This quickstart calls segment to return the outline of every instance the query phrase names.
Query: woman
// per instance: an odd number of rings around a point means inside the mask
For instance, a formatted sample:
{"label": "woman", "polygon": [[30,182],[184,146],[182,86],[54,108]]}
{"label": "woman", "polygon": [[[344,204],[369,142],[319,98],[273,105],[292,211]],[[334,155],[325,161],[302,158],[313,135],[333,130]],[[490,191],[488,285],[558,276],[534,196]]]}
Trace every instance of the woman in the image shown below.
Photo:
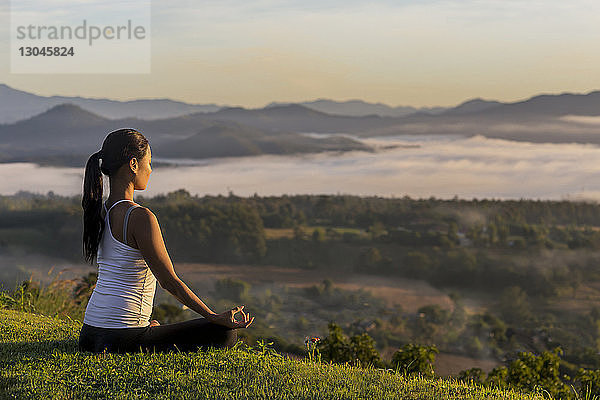
{"label": "woman", "polygon": [[[165,246],[156,216],[148,209],[133,202],[134,190],[145,190],[151,171],[151,150],[147,140],[140,132],[132,129],[120,129],[109,134],[104,141],[101,150],[90,157],[86,165],[82,203],[84,214],[83,240],[85,260],[91,263],[97,257],[98,269],[98,280],[88,303],[79,339],[80,350],[96,352],[165,351],[169,350],[192,351],[204,346],[231,347],[237,340],[237,328],[246,328],[255,320],[239,306],[219,314],[214,312],[198,298],[176,274]],[[161,286],[186,306],[204,317],[174,324],[161,325],[155,320],[149,322],[157,280]],[[110,178],[110,193],[107,200],[102,204],[103,190],[102,172]]]}

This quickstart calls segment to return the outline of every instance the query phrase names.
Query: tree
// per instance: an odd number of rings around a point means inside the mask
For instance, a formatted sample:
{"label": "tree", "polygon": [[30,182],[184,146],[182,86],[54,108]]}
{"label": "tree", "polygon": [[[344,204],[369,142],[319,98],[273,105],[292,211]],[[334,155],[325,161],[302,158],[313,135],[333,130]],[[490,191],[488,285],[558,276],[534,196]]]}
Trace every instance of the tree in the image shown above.
{"label": "tree", "polygon": [[359,262],[361,267],[369,269],[376,267],[377,265],[382,259],[381,255],[378,249],[374,247],[370,247],[362,252],[360,256]]}
{"label": "tree", "polygon": [[416,251],[409,251],[404,258],[403,262],[406,267],[406,272],[409,277],[420,278],[428,278],[430,273],[433,268],[433,263],[430,257],[426,254],[422,252]]}
{"label": "tree", "polygon": [[531,309],[527,298],[527,294],[518,286],[513,286],[504,290],[500,299],[499,310],[504,320],[513,323],[521,323],[528,320],[532,317]]}
{"label": "tree", "polygon": [[304,238],[304,232],[300,225],[294,225],[293,230],[293,236],[295,240],[303,240]]}
{"label": "tree", "polygon": [[434,373],[433,365],[435,361],[435,355],[439,352],[436,345],[426,346],[415,344],[407,344],[395,352],[392,358],[392,366],[406,374],[421,374],[425,376],[432,377]]}
{"label": "tree", "polygon": [[344,334],[342,328],[333,322],[329,322],[328,327],[329,334],[326,338],[318,343],[318,347],[324,360],[328,360],[337,363],[351,361],[352,357],[352,351],[349,339]]}
{"label": "tree", "polygon": [[580,368],[576,377],[576,380],[580,382],[580,393],[588,393],[596,399],[600,394],[600,370],[588,370]]}
{"label": "tree", "polygon": [[369,226],[368,230],[366,230],[370,233],[371,237],[371,240],[377,239],[379,237],[387,233],[387,232],[383,223],[379,221],[375,221],[373,225]]}
{"label": "tree", "polygon": [[472,368],[470,369],[461,371],[459,374],[458,379],[465,382],[472,383],[483,384],[485,379],[485,375],[484,371],[480,368]]}
{"label": "tree", "polygon": [[379,353],[375,347],[375,341],[366,333],[355,335],[349,338],[344,334],[342,328],[333,322],[328,324],[329,335],[317,345],[323,359],[337,363],[350,362],[357,362],[363,367],[369,365],[380,367],[384,366]]}
{"label": "tree", "polygon": [[215,282],[215,297],[222,298],[232,300],[236,302],[245,301],[247,298],[250,287],[250,284],[244,281],[230,278],[225,278],[219,280]]}
{"label": "tree", "polygon": [[312,240],[315,242],[323,242],[325,239],[325,234],[322,228],[315,228],[313,231],[312,236]]}
{"label": "tree", "polygon": [[460,242],[458,235],[458,227],[456,222],[453,221],[449,223],[447,232],[447,236],[448,238],[453,244],[458,245]]}
{"label": "tree", "polygon": [[379,353],[375,347],[375,341],[366,333],[362,333],[364,334],[352,336],[350,340],[351,349],[355,360],[358,360],[361,366],[365,366],[369,365],[377,367],[381,367],[383,364]]}
{"label": "tree", "polygon": [[529,352],[519,352],[516,359],[509,363],[506,381],[509,385],[519,389],[532,391],[538,386],[543,388],[549,392],[554,398],[563,398],[563,396],[570,396],[571,394],[566,384],[560,378],[560,359],[559,355],[562,355],[562,350],[558,347],[551,352],[546,351],[537,356]]}

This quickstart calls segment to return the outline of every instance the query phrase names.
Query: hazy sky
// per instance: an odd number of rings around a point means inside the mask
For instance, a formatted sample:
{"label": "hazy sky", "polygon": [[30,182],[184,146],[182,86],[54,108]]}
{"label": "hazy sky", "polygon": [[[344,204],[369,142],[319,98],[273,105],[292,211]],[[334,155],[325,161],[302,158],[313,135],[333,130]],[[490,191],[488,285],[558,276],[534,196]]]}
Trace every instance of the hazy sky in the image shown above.
{"label": "hazy sky", "polygon": [[141,75],[29,75],[9,73],[9,1],[0,0],[0,81],[16,88],[44,95],[74,95],[123,99],[164,97],[197,103],[211,103],[260,107],[272,101],[302,101],[323,98],[346,100],[357,98],[372,102],[380,101],[391,105],[450,106],[474,97],[507,101],[521,100],[540,93],[587,92],[600,89],[600,2],[589,0],[515,0],[411,1],[302,0],[287,1],[257,0],[184,0],[154,1],[152,8],[152,73]]}

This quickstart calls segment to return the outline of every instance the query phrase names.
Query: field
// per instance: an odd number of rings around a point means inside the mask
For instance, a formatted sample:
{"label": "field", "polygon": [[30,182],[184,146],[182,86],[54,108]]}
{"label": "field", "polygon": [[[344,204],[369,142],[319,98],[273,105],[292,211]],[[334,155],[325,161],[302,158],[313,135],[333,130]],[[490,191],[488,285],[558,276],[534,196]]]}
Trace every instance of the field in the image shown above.
{"label": "field", "polygon": [[351,366],[292,360],[265,349],[240,346],[228,350],[212,349],[195,353],[141,353],[124,355],[80,353],[76,347],[76,338],[80,323],[13,311],[0,310],[0,318],[3,322],[0,329],[0,397],[26,399],[93,399],[108,398],[131,399],[186,399],[191,398],[214,399],[327,399],[335,398],[358,399],[544,399],[541,395],[516,393],[511,391],[490,389],[442,378],[432,379],[405,376],[391,370],[363,369]]}
{"label": "field", "polygon": [[[452,309],[453,304],[448,295],[423,281],[393,277],[380,277],[372,275],[352,273],[348,274],[338,274],[289,268],[281,268],[270,266],[196,264],[182,263],[175,266],[177,272],[185,281],[190,283],[199,293],[212,291],[216,280],[229,277],[243,280],[251,284],[258,290],[281,286],[296,287],[300,288],[318,284],[325,279],[330,279],[337,287],[347,290],[356,290],[363,289],[368,291],[375,297],[383,299],[389,308],[400,308],[403,312],[414,313],[422,306],[436,304],[443,308]],[[474,367],[478,367],[487,372],[500,364],[498,360],[488,359],[480,359],[452,354],[441,353],[436,356],[435,372],[441,376],[454,376],[463,370]],[[468,309],[474,310],[481,308],[481,302],[472,299],[467,301]],[[389,359],[396,349],[389,348],[382,352],[383,357]],[[169,299],[168,293],[163,292],[156,295],[163,299]]]}
{"label": "field", "polygon": [[244,280],[256,287],[274,285],[286,285],[292,287],[305,287],[321,283],[324,279],[329,279],[338,287],[348,290],[365,289],[375,296],[384,299],[389,307],[401,306],[405,312],[416,312],[420,307],[430,304],[437,304],[445,308],[452,308],[452,303],[447,295],[422,281],[392,277],[380,277],[372,275],[351,273],[340,274],[331,272],[309,271],[303,269],[285,268],[270,266],[194,264],[181,263],[176,265],[175,269],[181,277],[191,283],[200,290],[212,290],[215,281],[226,277]]}

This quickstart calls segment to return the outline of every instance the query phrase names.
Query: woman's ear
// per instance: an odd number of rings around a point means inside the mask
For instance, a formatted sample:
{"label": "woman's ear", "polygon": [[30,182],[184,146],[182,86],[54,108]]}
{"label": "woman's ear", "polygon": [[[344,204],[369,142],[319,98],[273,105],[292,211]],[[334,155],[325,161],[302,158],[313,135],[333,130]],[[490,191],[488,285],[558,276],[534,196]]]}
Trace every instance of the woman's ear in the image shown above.
{"label": "woman's ear", "polygon": [[137,169],[138,165],[137,164],[137,160],[135,157],[130,160],[130,164],[131,170],[135,173]]}

